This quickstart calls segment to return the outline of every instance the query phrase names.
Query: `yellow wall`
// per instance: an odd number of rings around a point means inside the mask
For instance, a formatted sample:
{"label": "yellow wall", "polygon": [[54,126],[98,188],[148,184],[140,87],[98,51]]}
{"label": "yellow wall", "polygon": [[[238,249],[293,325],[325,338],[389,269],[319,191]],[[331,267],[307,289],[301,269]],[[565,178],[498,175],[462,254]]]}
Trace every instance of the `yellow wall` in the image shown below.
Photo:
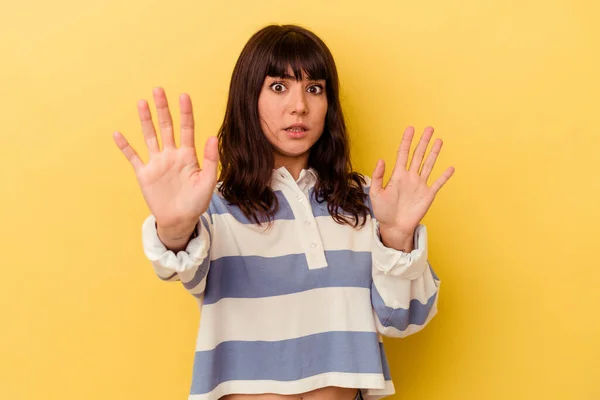
{"label": "yellow wall", "polygon": [[35,0],[28,2],[4,2],[0,9],[0,222],[1,263],[0,294],[0,399],[184,399],[188,391],[199,314],[192,298],[178,285],[159,282],[142,252],[139,229],[147,211],[132,171],[110,138],[113,130],[122,130],[140,152],[144,149],[136,113],[136,100],[150,97],[153,85],[164,85],[172,105],[183,90],[193,95],[201,150],[205,137],[216,132],[222,118],[230,75],[241,48],[252,33],[267,23],[298,23],[312,29],[327,42],[338,62],[345,110],[353,140],[355,163],[360,171],[370,174],[378,156],[391,166],[405,125],[434,126],[445,144],[434,173],[437,177],[448,165],[456,166],[456,174],[440,193],[425,221],[430,231],[431,261],[443,282],[438,315],[423,332],[404,340],[386,340],[399,399],[600,399],[600,289],[600,211],[600,77],[600,6],[585,0],[374,2],[286,2],[116,1]]}

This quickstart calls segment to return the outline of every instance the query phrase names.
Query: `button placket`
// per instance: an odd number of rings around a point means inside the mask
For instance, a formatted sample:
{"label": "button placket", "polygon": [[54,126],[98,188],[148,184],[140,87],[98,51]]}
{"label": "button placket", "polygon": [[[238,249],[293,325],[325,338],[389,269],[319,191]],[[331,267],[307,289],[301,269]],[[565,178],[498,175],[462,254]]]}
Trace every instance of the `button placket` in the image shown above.
{"label": "button placket", "polygon": [[312,269],[327,267],[327,263],[321,238],[312,209],[310,202],[306,202],[306,206],[304,209],[306,213],[306,217],[303,224],[305,233],[309,239],[309,248],[307,256],[307,261],[309,261],[309,268]]}
{"label": "button placket", "polygon": [[327,262],[319,230],[313,212],[309,192],[309,179],[307,175],[298,182],[295,182],[291,176],[283,171],[278,174],[279,187],[287,200],[293,212],[299,240],[303,247],[309,269],[317,269],[327,267]]}
{"label": "button placket", "polygon": [[309,269],[315,269],[327,267],[327,264],[319,232],[309,199],[307,199],[305,194],[298,185],[287,185],[286,189],[292,189],[294,194],[292,198],[294,204],[291,204],[296,220],[299,225],[298,230],[305,252]]}

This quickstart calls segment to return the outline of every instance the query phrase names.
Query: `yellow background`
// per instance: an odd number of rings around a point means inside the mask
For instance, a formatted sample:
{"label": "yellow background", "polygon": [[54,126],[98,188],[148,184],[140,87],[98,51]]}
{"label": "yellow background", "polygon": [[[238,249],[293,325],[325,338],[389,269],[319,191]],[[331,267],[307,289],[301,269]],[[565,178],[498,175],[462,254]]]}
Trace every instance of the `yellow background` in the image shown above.
{"label": "yellow background", "polygon": [[0,321],[0,399],[185,399],[188,392],[199,313],[193,300],[180,285],[158,281],[141,249],[141,224],[148,212],[132,170],[111,139],[112,132],[120,129],[146,159],[136,111],[136,100],[151,97],[151,87],[162,85],[174,106],[181,91],[190,93],[194,102],[200,153],[206,137],[216,132],[222,120],[231,71],[243,45],[256,30],[269,23],[297,23],[315,31],[330,47],[338,64],[345,113],[353,142],[356,169],[370,175],[378,157],[386,159],[388,177],[404,127],[414,125],[419,135],[430,124],[445,142],[433,176],[453,164],[457,172],[438,196],[424,222],[430,231],[430,259],[442,281],[439,314],[424,331],[407,339],[385,340],[399,399],[600,399],[600,259],[600,129],[600,36],[598,3],[590,0],[370,2],[192,1],[35,1],[3,3],[0,9],[0,207]]}

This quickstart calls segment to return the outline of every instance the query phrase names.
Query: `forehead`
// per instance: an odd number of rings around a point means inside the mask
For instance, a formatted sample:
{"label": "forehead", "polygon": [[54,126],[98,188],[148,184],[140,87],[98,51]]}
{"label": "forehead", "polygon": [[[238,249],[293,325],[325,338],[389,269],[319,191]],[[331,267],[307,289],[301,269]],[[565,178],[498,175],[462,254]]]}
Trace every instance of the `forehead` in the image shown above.
{"label": "forehead", "polygon": [[269,58],[266,70],[266,76],[282,77],[293,76],[298,81],[306,79],[315,80],[327,80],[328,75],[327,64],[323,59],[313,52],[304,55],[297,51],[292,52],[292,48],[284,54],[278,55]]}
{"label": "forehead", "polygon": [[281,78],[286,80],[307,81],[325,81],[325,79],[313,79],[303,68],[301,71],[301,79],[296,79],[294,72],[291,66],[289,66],[286,72],[282,74],[278,75],[269,75],[267,76]]}

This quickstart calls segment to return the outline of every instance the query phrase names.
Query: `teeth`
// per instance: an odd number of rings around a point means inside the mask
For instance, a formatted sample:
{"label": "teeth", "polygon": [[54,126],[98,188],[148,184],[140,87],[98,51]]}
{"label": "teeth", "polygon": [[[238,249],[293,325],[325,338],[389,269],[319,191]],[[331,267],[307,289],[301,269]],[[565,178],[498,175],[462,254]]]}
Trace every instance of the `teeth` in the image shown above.
{"label": "teeth", "polygon": [[286,130],[293,132],[300,132],[304,131],[304,129],[300,127],[295,127],[291,128],[287,128]]}

